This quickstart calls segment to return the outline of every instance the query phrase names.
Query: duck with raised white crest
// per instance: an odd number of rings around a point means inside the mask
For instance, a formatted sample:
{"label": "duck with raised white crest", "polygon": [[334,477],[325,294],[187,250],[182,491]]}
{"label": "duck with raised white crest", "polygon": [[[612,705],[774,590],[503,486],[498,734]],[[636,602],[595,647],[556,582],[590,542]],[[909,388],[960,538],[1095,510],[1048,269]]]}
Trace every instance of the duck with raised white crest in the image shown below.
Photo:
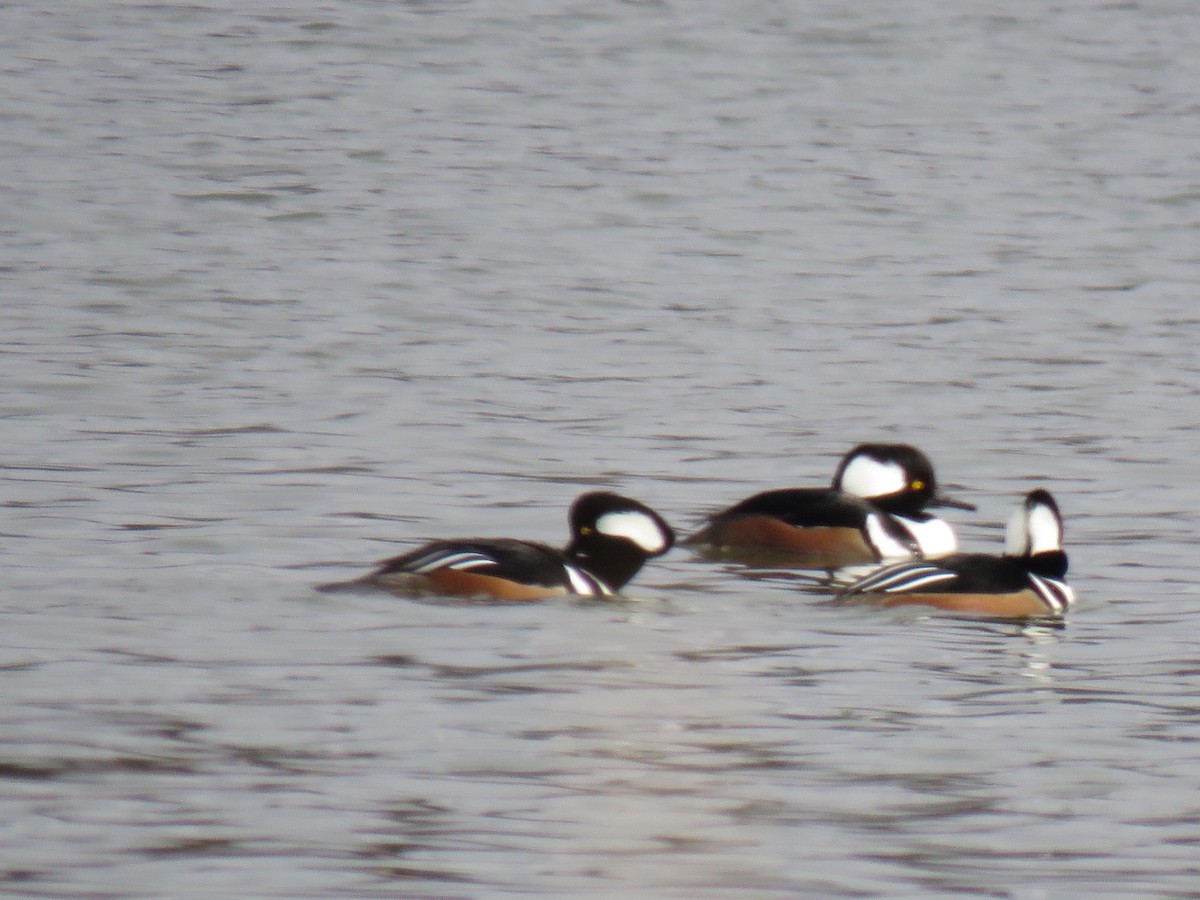
{"label": "duck with raised white crest", "polygon": [[959,553],[933,561],[917,561],[886,566],[856,581],[838,594],[841,599],[866,599],[888,607],[913,604],[930,606],[953,612],[1008,618],[1042,618],[1063,616],[1075,600],[1074,590],[1064,581],[1069,562],[1062,546],[1063,526],[1058,506],[1049,492],[1039,488],[1028,493],[1007,526],[1005,554],[999,556],[975,553]]}

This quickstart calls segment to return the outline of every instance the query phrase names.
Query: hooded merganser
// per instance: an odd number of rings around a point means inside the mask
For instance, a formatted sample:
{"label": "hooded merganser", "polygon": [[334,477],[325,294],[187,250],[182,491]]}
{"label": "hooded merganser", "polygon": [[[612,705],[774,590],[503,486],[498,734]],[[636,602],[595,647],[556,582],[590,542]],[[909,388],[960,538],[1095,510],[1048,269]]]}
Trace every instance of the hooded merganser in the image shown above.
{"label": "hooded merganser", "polygon": [[1063,522],[1055,501],[1047,491],[1039,489],[1029,492],[1007,526],[1005,553],[1001,556],[961,552],[932,562],[909,562],[887,566],[858,580],[841,592],[840,598],[876,600],[885,606],[914,604],[931,606],[950,611],[1008,618],[1036,618],[1061,617],[1075,600],[1074,592],[1064,580],[1069,565],[1062,547]]}
{"label": "hooded merganser", "polygon": [[906,444],[870,443],[857,445],[842,458],[830,488],[780,489],[756,494],[711,517],[686,543],[740,551],[757,551],[786,556],[790,564],[821,569],[885,560],[943,556],[957,550],[957,539],[949,523],[923,511],[928,506],[975,507],[939,493],[931,461],[919,450]]}
{"label": "hooded merganser", "polygon": [[657,513],[637,501],[610,492],[591,492],[578,497],[569,511],[572,540],[563,551],[539,543],[510,539],[473,539],[436,541],[380,564],[376,571],[360,579],[323,588],[377,587],[399,594],[453,596],[516,601],[528,601],[566,594],[594,597],[615,595],[640,569],[647,559],[665,554],[675,542],[673,530]]}

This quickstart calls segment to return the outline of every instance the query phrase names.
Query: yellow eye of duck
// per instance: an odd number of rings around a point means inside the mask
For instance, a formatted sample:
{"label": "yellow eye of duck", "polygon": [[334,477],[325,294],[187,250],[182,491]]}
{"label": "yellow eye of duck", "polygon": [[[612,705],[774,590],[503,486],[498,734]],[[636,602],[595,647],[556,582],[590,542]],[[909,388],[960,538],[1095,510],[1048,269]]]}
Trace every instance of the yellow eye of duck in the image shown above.
{"label": "yellow eye of duck", "polygon": [[914,480],[911,484],[912,490],[917,491],[924,489],[925,485],[924,481],[918,480]]}
{"label": "yellow eye of duck", "polygon": [[588,526],[583,526],[580,530],[580,534],[584,536],[589,535],[593,533],[593,529]]}

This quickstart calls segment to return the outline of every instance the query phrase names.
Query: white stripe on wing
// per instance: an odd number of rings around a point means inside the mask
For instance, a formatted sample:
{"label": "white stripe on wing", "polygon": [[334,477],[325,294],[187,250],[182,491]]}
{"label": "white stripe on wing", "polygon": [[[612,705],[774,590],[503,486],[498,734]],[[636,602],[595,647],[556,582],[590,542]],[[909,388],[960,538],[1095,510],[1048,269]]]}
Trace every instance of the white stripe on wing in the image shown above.
{"label": "white stripe on wing", "polygon": [[411,562],[409,570],[419,574],[424,574],[434,571],[447,568],[458,570],[468,570],[483,567],[497,565],[497,561],[490,556],[476,551],[459,551],[444,549],[440,549]]}

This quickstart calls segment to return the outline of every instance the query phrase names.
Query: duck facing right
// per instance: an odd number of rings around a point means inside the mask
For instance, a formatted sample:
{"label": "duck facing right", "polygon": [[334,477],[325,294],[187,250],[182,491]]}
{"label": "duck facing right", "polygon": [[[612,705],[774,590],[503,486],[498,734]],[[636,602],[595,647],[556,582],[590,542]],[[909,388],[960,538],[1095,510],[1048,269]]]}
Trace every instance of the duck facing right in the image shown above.
{"label": "duck facing right", "polygon": [[1069,561],[1062,547],[1063,525],[1058,506],[1048,490],[1038,489],[1029,492],[1007,525],[1004,555],[956,553],[934,560],[916,560],[883,567],[855,581],[837,594],[840,600],[875,602],[883,606],[925,605],[956,613],[1005,618],[1061,618],[1075,601],[1074,590],[1064,581]]}

